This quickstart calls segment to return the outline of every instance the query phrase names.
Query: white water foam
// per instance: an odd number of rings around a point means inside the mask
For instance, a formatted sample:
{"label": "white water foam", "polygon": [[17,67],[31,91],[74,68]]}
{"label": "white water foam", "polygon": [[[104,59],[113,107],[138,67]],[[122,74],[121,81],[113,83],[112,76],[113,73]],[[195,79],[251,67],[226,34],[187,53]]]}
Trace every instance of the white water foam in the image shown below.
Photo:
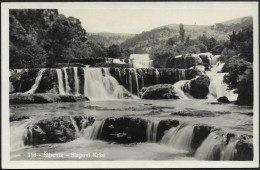
{"label": "white water foam", "polygon": [[40,83],[43,73],[46,69],[44,69],[46,68],[42,69],[38,72],[38,76],[36,77],[35,82],[31,89],[28,91],[23,93],[27,94],[31,94],[35,93],[35,92],[37,89]]}

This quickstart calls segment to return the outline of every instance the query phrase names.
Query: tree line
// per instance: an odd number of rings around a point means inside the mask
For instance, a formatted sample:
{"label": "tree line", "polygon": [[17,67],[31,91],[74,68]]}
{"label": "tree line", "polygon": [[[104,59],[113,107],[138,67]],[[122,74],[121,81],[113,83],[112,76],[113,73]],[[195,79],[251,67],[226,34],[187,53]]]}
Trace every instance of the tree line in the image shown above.
{"label": "tree line", "polygon": [[112,45],[106,49],[101,43],[94,42],[88,39],[88,34],[84,28],[82,28],[80,20],[73,17],[66,17],[63,15],[58,13],[58,10],[54,9],[13,9],[9,11],[9,35],[10,39],[9,44],[9,48],[10,68],[18,68],[53,67],[57,61],[72,59],[93,58],[98,57],[121,58],[126,58],[130,55],[130,51],[122,49],[119,45]]}

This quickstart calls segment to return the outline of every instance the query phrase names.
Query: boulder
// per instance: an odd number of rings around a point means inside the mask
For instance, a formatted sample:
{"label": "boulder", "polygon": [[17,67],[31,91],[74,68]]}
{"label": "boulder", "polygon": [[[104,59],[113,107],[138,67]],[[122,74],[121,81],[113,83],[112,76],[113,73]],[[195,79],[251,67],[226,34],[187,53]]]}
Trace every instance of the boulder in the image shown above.
{"label": "boulder", "polygon": [[12,104],[26,104],[41,103],[45,103],[62,102],[73,102],[89,100],[87,97],[83,96],[66,95],[62,95],[47,93],[26,94],[21,93],[15,93],[9,95],[9,103]]}
{"label": "boulder", "polygon": [[23,115],[19,116],[21,115],[17,115],[13,114],[14,115],[11,115],[9,119],[11,121],[9,122],[16,121],[20,121],[26,119],[31,119],[27,116]]}
{"label": "boulder", "polygon": [[63,143],[71,141],[75,139],[76,137],[76,131],[71,120],[69,116],[62,116],[60,117],[56,117],[48,119],[41,120],[35,123],[31,126],[27,127],[27,134],[24,140],[25,145],[45,144],[50,143]]}
{"label": "boulder", "polygon": [[195,150],[196,150],[207,137],[211,132],[213,129],[213,127],[211,126],[206,125],[202,124],[198,124],[194,125],[193,135],[191,143],[191,148]]}
{"label": "boulder", "polygon": [[161,120],[158,125],[156,140],[156,141],[160,141],[164,135],[165,134],[165,130],[166,131],[173,127],[177,127],[179,125],[179,121],[177,120],[168,119],[166,120]]}
{"label": "boulder", "polygon": [[25,92],[31,89],[31,88],[35,82],[35,80],[38,74],[39,69],[16,69],[14,70],[10,70],[11,74],[12,73],[10,77],[9,76],[9,80],[12,85],[12,93],[23,92]]}
{"label": "boulder", "polygon": [[147,140],[146,132],[147,126],[147,121],[143,119],[139,118],[121,117],[117,118],[107,118],[104,123],[101,136],[101,140],[109,141],[119,143],[129,143],[142,142],[146,142]]}
{"label": "boulder", "polygon": [[179,98],[176,93],[175,88],[170,84],[159,84],[157,85],[151,86],[146,89],[146,90],[142,95],[142,99],[179,99]]}
{"label": "boulder", "polygon": [[246,135],[241,135],[240,137],[239,135],[238,141],[235,148],[236,148],[236,152],[234,156],[234,160],[247,161],[253,160],[253,146],[252,142],[251,142],[249,137]]}
{"label": "boulder", "polygon": [[223,103],[230,103],[230,102],[226,96],[222,96],[224,97],[219,97],[217,100],[218,102]]}
{"label": "boulder", "polygon": [[193,80],[191,80],[190,87],[190,95],[194,97],[194,98],[205,99],[207,98],[207,95],[209,91],[209,87],[210,81],[209,77],[206,75],[202,75],[197,78]]}
{"label": "boulder", "polygon": [[203,63],[201,59],[198,55],[194,54],[188,54],[184,55],[181,55],[169,58],[167,63],[167,67],[172,68],[184,69],[189,68],[193,66],[195,66]]}

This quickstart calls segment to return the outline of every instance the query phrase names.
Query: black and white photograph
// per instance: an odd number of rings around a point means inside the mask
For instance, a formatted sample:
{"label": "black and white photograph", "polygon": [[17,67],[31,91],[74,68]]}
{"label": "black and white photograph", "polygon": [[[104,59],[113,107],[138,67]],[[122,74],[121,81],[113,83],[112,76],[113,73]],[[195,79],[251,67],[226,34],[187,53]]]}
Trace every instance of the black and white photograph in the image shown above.
{"label": "black and white photograph", "polygon": [[5,167],[36,168],[51,167],[55,168],[76,167],[169,167],[259,167],[259,77],[258,10],[258,2],[102,2],[74,3],[70,2],[28,3],[6,3],[2,3],[1,43],[2,87],[2,157]]}

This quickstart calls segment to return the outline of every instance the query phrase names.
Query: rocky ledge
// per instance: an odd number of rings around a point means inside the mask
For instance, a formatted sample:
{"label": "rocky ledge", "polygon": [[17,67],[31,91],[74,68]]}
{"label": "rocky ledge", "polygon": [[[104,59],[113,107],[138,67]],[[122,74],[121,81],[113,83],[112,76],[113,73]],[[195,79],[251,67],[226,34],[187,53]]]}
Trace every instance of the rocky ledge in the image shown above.
{"label": "rocky ledge", "polygon": [[19,93],[9,94],[9,103],[12,104],[28,104],[39,103],[37,104],[44,103],[63,102],[75,102],[79,101],[90,100],[86,97],[81,95],[80,96],[68,95],[61,95],[49,93],[28,94]]}
{"label": "rocky ledge", "polygon": [[[72,141],[81,136],[89,140],[96,139],[123,144],[146,142],[148,141],[148,135],[147,133],[152,121],[134,117],[117,117],[107,118],[102,121],[97,121],[94,117],[76,116],[62,116],[58,117],[54,117],[33,122],[25,129],[24,142],[25,145],[32,145],[54,143],[63,143]],[[168,119],[164,120],[160,120],[157,127],[156,136],[156,142],[159,142],[171,127],[179,127],[179,130],[187,126],[191,126],[193,130],[190,143],[190,147],[193,151],[189,154],[202,155],[197,151],[201,151],[201,147],[203,148],[205,141],[210,142],[210,147],[215,151],[208,155],[202,154],[204,160],[221,160],[223,156],[221,153],[231,144],[235,152],[233,156],[227,155],[228,158],[234,160],[253,160],[253,149],[252,138],[246,135],[242,135],[238,136],[232,133],[226,133],[222,130],[205,124],[200,124],[188,125],[184,123],[180,124],[178,120]],[[215,136],[213,139],[211,135]],[[181,138],[181,135],[177,136]]]}
{"label": "rocky ledge", "polygon": [[147,87],[146,87],[141,90],[142,94],[142,99],[179,99],[179,97],[177,96],[175,88],[170,84],[157,84],[159,85],[155,85]]}

